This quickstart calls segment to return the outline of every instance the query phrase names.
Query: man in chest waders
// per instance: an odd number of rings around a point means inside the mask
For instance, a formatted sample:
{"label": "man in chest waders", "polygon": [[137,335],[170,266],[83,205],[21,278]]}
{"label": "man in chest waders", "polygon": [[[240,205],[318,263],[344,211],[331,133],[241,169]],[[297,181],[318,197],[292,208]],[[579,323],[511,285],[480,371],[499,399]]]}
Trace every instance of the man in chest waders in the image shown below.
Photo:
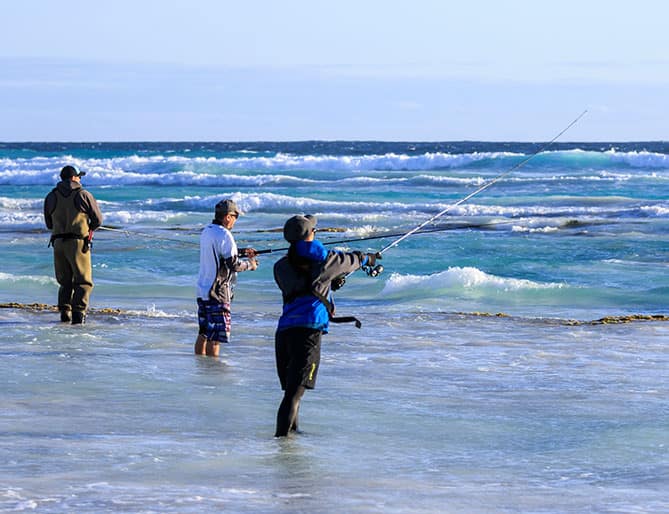
{"label": "man in chest waders", "polygon": [[58,298],[58,306],[61,321],[76,324],[84,324],[90,295],[93,285],[90,247],[93,232],[101,226],[103,218],[94,196],[82,188],[80,177],[86,174],[69,165],[62,168],[60,174],[61,182],[46,196],[44,204],[44,216],[46,225],[52,232],[49,246],[53,246],[55,275],[59,285]]}

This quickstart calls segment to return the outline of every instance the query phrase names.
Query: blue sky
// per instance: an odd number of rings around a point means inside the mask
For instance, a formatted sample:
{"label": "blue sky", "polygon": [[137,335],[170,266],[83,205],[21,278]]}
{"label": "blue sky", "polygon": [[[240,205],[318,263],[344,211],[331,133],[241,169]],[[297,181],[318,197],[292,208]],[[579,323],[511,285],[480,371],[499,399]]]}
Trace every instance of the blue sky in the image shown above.
{"label": "blue sky", "polygon": [[3,4],[0,45],[0,141],[219,141],[323,139],[544,141],[553,136],[586,108],[589,113],[562,140],[601,141],[669,140],[669,3],[660,0],[618,1],[449,1],[339,0],[334,3],[302,0],[229,2],[224,0],[116,0],[112,2],[25,0]]}

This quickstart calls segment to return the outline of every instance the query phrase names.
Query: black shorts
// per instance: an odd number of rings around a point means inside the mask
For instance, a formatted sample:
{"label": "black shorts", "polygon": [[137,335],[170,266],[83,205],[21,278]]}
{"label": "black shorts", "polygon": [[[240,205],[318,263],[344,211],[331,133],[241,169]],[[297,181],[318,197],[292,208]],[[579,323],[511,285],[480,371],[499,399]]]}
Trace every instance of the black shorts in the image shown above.
{"label": "black shorts", "polygon": [[275,350],[277,370],[282,390],[293,389],[300,385],[310,390],[315,387],[320,358],[321,337],[322,331],[303,327],[295,327],[276,332],[275,338]]}

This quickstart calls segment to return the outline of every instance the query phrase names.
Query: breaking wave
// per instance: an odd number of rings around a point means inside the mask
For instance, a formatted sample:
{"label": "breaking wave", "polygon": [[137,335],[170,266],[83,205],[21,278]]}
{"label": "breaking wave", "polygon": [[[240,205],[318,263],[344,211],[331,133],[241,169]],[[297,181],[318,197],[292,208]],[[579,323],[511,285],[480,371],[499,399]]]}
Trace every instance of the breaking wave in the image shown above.
{"label": "breaking wave", "polygon": [[555,289],[565,287],[562,283],[539,283],[524,279],[509,278],[492,275],[473,267],[453,267],[443,271],[429,275],[391,274],[382,292],[383,295],[392,298],[421,297],[437,297],[454,290],[477,290],[481,291],[492,290],[500,292]]}

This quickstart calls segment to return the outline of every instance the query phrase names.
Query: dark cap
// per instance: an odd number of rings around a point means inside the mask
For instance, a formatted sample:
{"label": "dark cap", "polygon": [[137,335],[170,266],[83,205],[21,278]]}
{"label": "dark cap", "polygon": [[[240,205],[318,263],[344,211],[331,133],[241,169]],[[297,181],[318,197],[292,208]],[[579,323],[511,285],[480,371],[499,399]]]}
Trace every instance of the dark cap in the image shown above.
{"label": "dark cap", "polygon": [[217,203],[215,207],[215,219],[221,220],[228,214],[235,214],[239,216],[241,213],[238,208],[236,204],[233,200],[223,200]]}
{"label": "dark cap", "polygon": [[317,220],[315,216],[311,215],[296,215],[287,220],[283,228],[284,238],[290,243],[302,240],[309,236],[309,234],[315,230]]}
{"label": "dark cap", "polygon": [[66,165],[61,169],[60,176],[62,180],[67,180],[73,177],[79,177],[87,174],[86,172],[80,171],[74,166],[70,165]]}

